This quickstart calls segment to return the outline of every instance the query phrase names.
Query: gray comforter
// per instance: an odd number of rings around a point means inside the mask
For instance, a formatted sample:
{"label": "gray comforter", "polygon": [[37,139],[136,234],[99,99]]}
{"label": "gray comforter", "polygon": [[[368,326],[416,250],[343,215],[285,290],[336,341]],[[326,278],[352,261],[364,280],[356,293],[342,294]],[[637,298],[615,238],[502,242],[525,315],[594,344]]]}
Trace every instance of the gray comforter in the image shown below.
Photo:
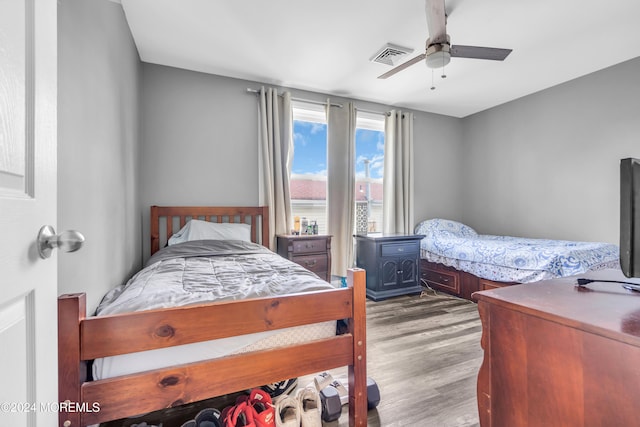
{"label": "gray comforter", "polygon": [[327,289],[333,289],[331,285],[321,279],[313,273],[257,244],[242,241],[200,240],[178,244],[164,248],[152,256],[145,267],[127,282],[106,294],[96,311],[96,315],[103,315],[187,305],[215,301],[232,300],[297,293]]}

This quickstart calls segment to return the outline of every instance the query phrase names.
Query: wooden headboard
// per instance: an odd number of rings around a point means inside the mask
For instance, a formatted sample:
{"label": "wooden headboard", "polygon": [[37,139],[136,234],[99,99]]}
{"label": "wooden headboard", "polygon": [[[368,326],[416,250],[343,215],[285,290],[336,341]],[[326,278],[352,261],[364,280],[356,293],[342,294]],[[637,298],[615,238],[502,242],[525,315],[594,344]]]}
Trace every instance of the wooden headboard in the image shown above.
{"label": "wooden headboard", "polygon": [[198,219],[211,222],[224,223],[243,223],[251,225],[251,241],[269,247],[269,226],[268,207],[264,206],[258,207],[208,207],[200,206],[196,207],[174,206],[165,207],[161,206],[151,206],[150,223],[151,254],[152,255],[165,245],[170,237],[184,226],[190,219]]}

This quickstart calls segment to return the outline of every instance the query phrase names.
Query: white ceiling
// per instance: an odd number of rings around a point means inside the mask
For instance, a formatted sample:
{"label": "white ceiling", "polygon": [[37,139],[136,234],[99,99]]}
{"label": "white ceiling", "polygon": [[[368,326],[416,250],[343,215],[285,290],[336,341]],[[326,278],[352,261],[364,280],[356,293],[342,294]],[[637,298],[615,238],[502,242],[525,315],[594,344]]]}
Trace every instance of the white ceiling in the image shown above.
{"label": "white ceiling", "polygon": [[441,70],[435,70],[435,90],[430,90],[432,72],[421,62],[383,81],[376,77],[392,68],[386,65],[370,62],[370,58],[387,42],[415,49],[407,60],[423,52],[427,34],[424,0],[329,0],[315,1],[293,0],[122,0],[122,4],[142,61],[197,71],[313,91],[458,117],[463,117],[627,60],[640,56],[640,0],[450,0],[446,2],[449,15],[447,29],[453,44],[509,48],[514,50],[504,62],[455,58],[445,67],[446,79],[440,79]]}

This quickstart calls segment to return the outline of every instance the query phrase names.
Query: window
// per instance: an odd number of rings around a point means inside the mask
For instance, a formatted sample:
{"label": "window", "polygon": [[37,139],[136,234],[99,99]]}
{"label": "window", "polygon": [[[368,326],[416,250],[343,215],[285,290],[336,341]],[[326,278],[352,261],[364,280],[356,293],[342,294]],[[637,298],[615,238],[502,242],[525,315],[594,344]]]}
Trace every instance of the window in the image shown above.
{"label": "window", "polygon": [[[327,126],[324,106],[296,101],[293,104],[293,126],[294,152],[291,170],[290,188],[292,215],[318,225],[318,233],[323,234],[327,233],[326,209],[327,179]],[[356,173],[356,232],[379,232],[382,228],[382,188],[384,149],[384,115],[358,112],[355,143]]]}
{"label": "window", "polygon": [[384,141],[384,116],[365,112],[358,112],[356,128],[355,148],[356,168],[356,186],[355,190],[356,204],[356,211],[355,232],[361,234],[382,232],[383,200]]}
{"label": "window", "polygon": [[315,221],[318,226],[318,234],[327,234],[326,219],[327,157],[327,127],[325,110],[323,105],[293,102],[293,127],[294,153],[291,170],[290,191],[292,210],[292,215],[301,219],[305,219],[311,223]]}

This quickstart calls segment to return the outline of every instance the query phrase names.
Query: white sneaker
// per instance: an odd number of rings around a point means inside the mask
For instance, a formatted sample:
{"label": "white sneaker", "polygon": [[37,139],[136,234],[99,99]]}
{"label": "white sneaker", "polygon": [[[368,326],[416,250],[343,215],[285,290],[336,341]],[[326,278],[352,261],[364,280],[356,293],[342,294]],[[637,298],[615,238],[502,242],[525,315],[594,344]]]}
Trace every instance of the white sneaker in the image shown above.
{"label": "white sneaker", "polygon": [[314,388],[308,387],[307,388],[299,389],[296,394],[296,398],[299,403],[299,409],[301,421],[301,427],[322,427],[322,423],[321,402],[318,391]]}
{"label": "white sneaker", "polygon": [[287,395],[277,402],[275,407],[276,423],[276,427],[300,427],[301,423],[301,419],[300,408],[298,400],[291,396]]}

